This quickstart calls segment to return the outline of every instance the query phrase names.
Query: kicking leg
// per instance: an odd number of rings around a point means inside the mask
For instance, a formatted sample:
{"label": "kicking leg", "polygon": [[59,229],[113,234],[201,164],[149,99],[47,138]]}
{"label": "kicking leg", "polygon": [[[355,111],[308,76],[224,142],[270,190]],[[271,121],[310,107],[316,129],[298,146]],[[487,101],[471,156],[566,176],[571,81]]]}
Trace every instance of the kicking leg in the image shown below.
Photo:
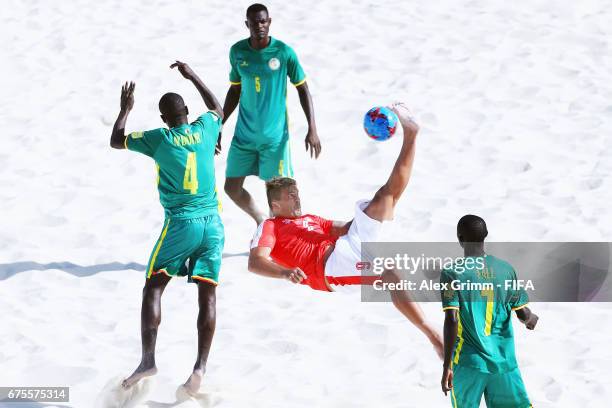
{"label": "kicking leg", "polygon": [[142,351],[141,362],[132,375],[122,382],[123,388],[129,388],[143,378],[157,373],[157,369],[155,363],[155,348],[157,333],[161,320],[161,296],[167,284],[171,278],[164,274],[157,274],[146,280],[143,292],[143,296],[141,312],[141,329]]}
{"label": "kicking leg", "polygon": [[198,353],[195,365],[192,373],[184,385],[188,393],[192,395],[196,394],[200,387],[202,379],[206,369],[206,365],[215,329],[216,321],[216,287],[208,282],[198,281],[198,293],[199,311],[197,323],[198,333]]}
{"label": "kicking leg", "polygon": [[[392,108],[397,115],[403,130],[403,144],[389,178],[385,184],[380,188],[364,210],[368,217],[380,221],[393,219],[394,209],[409,181],[415,157],[415,139],[420,127],[411,119],[408,109],[402,104],[395,104]],[[443,359],[443,343],[440,335],[426,319],[422,310],[418,304],[412,300],[407,292],[394,290],[390,292],[392,301],[396,308],[429,339],[439,357]],[[392,270],[386,270],[382,276],[383,282],[398,283],[400,279],[396,272]]]}
{"label": "kicking leg", "polygon": [[224,189],[227,195],[231,198],[233,202],[254,219],[257,225],[261,224],[266,218],[262,212],[257,207],[252,197],[243,186],[245,177],[228,177],[225,182]]}
{"label": "kicking leg", "polygon": [[394,208],[406,187],[409,181],[414,160],[415,152],[415,141],[419,128],[417,124],[410,118],[408,110],[403,104],[395,104],[392,109],[397,115],[403,130],[403,144],[398,157],[388,180],[377,192],[364,211],[371,218],[380,221],[392,219]]}
{"label": "kicking leg", "polygon": [[[443,343],[440,335],[426,319],[424,314],[418,303],[414,302],[406,291],[392,290],[390,293],[392,301],[396,308],[427,337],[432,344],[439,357],[443,360]],[[386,270],[381,276],[383,283],[399,283],[400,279],[396,272],[392,270]]]}

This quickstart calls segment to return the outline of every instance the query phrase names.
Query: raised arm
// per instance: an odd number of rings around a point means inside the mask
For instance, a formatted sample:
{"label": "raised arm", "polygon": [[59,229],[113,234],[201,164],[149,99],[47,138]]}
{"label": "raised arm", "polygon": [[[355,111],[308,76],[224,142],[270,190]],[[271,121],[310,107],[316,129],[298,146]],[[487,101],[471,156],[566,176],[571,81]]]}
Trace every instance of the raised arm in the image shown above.
{"label": "raised arm", "polygon": [[[223,125],[233,112],[238,105],[240,99],[241,89],[241,83],[232,83],[229,88],[224,102],[223,109]],[[219,154],[221,151],[221,145],[222,133],[220,133],[218,139],[216,149],[216,154]]]}
{"label": "raised arm", "polygon": [[305,146],[307,152],[310,149],[310,156],[313,157],[318,158],[321,152],[321,144],[318,135],[314,115],[314,111],[312,99],[307,82],[304,82],[296,87],[298,92],[300,102],[308,123],[308,131],[305,140]]}
{"label": "raised arm", "polygon": [[134,96],[135,82],[126,83],[122,86],[120,104],[120,111],[113,127],[110,139],[110,147],[117,149],[125,149],[125,142],[126,138],[125,133],[125,125],[130,112],[134,104]]}
{"label": "raised arm", "polygon": [[271,249],[267,247],[257,247],[251,249],[248,261],[248,270],[259,275],[268,277],[288,280],[294,283],[301,283],[306,277],[305,273],[299,268],[292,268],[288,269],[281,266],[272,261],[270,258]]}
{"label": "raised arm", "polygon": [[515,310],[517,316],[520,321],[525,325],[528,330],[534,330],[535,327],[539,319],[540,318],[527,307],[523,307]]}
{"label": "raised arm", "polygon": [[217,99],[215,97],[193,70],[187,64],[177,60],[175,63],[171,64],[170,68],[178,68],[179,71],[184,78],[190,80],[199,92],[208,109],[217,113],[222,120],[223,118],[223,110]]}
{"label": "raised arm", "polygon": [[442,389],[445,395],[453,388],[453,378],[452,365],[451,365],[455,342],[457,337],[458,328],[457,309],[448,309],[445,311],[444,332],[444,355],[443,374],[441,382]]}

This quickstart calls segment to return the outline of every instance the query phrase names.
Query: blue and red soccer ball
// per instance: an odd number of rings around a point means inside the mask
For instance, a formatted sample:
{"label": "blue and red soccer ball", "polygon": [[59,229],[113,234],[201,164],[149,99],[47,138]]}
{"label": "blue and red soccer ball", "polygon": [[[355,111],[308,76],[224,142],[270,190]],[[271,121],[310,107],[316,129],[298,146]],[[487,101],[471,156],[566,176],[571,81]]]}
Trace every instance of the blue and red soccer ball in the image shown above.
{"label": "blue and red soccer ball", "polygon": [[386,107],[374,107],[365,114],[364,121],[364,130],[369,137],[377,141],[385,141],[392,137],[396,132],[398,121],[397,115],[390,109]]}

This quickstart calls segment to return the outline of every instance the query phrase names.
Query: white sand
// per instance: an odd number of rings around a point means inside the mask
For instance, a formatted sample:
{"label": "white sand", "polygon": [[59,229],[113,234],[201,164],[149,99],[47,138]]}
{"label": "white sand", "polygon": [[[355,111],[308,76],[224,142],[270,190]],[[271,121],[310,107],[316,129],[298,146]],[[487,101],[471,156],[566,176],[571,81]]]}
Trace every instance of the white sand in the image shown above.
{"label": "white sand", "polygon": [[[610,2],[497,1],[392,1],[375,3],[344,1],[270,2],[273,35],[294,46],[308,74],[324,155],[313,162],[303,153],[304,120],[294,89],[289,92],[295,166],[305,210],[338,220],[351,218],[354,200],[369,197],[386,178],[401,143],[399,138],[377,145],[361,131],[362,114],[371,106],[402,99],[412,107],[422,126],[413,181],[397,209],[397,219],[388,240],[453,240],[455,220],[470,211],[488,220],[491,241],[611,240],[612,103]],[[159,96],[170,89],[184,95],[193,114],[204,109],[195,89],[167,66],[176,58],[189,62],[222,101],[227,88],[229,45],[248,35],[242,18],[248,2],[76,1],[67,2],[4,0],[0,22],[2,64],[0,118],[4,132],[0,161],[0,319],[0,385],[70,385],[72,407],[93,407],[95,397],[111,378],[129,374],[139,362],[139,310],[143,276],[142,270],[164,220],[155,189],[153,164],[146,156],[110,150],[107,138],[118,110],[121,81],[136,80],[136,106],[128,122],[128,131],[162,126],[156,107]],[[426,341],[388,304],[362,304],[352,295],[321,293],[253,276],[246,271],[246,251],[252,232],[251,222],[223,195],[227,238],[221,285],[218,291],[218,324],[201,399],[174,404],[176,387],[187,378],[196,355],[196,290],[183,281],[172,282],[165,294],[158,343],[158,375],[145,407],[450,407],[440,390],[441,364]],[[602,407],[610,405],[609,368],[612,364],[610,304],[533,304],[541,319],[536,332],[528,333],[516,324],[517,351],[526,386],[536,407]],[[218,187],[223,185],[226,155],[235,122],[235,113],[224,131],[224,153],[217,161]],[[435,303],[423,307],[441,328],[443,315]],[[251,179],[248,186],[264,204],[263,184]]]}

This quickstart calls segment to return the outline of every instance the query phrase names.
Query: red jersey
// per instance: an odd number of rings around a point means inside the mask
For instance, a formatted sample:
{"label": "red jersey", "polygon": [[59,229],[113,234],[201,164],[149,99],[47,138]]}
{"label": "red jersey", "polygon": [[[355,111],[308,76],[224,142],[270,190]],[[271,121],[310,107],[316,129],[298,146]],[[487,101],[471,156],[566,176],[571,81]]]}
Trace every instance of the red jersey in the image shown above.
{"label": "red jersey", "polygon": [[328,287],[325,281],[324,264],[324,256],[326,249],[335,244],[338,237],[331,235],[333,221],[327,220],[315,215],[308,214],[295,218],[288,218],[276,217],[268,219],[258,226],[250,248],[263,247],[271,248],[271,258],[277,263],[288,268],[298,267],[307,275],[307,279],[301,283],[308,285],[314,289],[329,291]]}

